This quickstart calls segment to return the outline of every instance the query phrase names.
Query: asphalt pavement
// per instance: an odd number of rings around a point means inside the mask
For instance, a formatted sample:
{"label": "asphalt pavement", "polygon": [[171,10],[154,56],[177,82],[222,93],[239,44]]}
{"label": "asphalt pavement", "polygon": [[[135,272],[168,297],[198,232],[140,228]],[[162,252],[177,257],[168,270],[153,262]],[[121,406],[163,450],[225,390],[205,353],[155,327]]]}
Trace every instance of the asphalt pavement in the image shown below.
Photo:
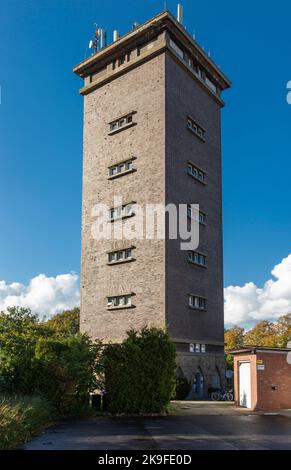
{"label": "asphalt pavement", "polygon": [[105,416],[82,420],[65,421],[53,426],[24,446],[25,450],[172,450],[291,450],[291,413],[256,413],[236,407],[232,404],[226,403],[200,402],[174,402],[176,411],[167,416],[157,417],[122,417],[118,418]]}

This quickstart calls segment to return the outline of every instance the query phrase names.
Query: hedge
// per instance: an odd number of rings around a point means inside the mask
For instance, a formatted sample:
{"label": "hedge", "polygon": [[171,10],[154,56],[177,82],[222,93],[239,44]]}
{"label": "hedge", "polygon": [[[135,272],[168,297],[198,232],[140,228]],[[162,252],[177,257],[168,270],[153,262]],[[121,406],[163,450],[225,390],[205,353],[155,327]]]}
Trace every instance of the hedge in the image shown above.
{"label": "hedge", "polygon": [[115,414],[148,414],[159,413],[165,410],[170,401],[175,385],[175,360],[176,354],[175,347],[166,331],[154,328],[144,328],[139,333],[133,330],[129,332],[127,337],[122,344],[110,345],[106,347],[103,354],[105,379],[105,389],[107,396],[108,412]]}

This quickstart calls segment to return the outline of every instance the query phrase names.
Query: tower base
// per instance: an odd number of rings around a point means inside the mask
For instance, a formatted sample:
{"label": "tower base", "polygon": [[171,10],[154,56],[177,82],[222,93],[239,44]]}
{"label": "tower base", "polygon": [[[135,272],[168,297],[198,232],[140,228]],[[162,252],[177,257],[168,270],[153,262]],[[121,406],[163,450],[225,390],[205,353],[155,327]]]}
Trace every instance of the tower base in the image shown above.
{"label": "tower base", "polygon": [[226,384],[225,373],[226,367],[224,354],[215,354],[195,355],[188,353],[181,353],[177,352],[177,357],[176,361],[177,367],[177,378],[186,378],[191,384],[191,391],[187,399],[198,399],[209,398],[212,390],[215,389],[224,389]]}

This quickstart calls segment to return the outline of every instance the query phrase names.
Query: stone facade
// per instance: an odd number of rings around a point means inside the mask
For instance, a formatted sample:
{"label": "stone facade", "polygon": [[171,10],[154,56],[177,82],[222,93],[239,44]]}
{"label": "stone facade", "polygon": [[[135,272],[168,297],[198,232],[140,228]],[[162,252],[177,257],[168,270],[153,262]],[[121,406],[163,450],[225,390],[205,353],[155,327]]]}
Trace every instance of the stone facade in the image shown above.
{"label": "stone facade", "polygon": [[[82,227],[81,329],[91,336],[100,338],[105,342],[122,340],[130,328],[138,329],[146,325],[165,326],[165,271],[164,267],[165,251],[165,240],[160,240],[100,241],[92,239],[91,227],[96,219],[92,214],[92,209],[97,202],[113,207],[114,196],[122,196],[124,203],[135,201],[142,206],[146,203],[164,203],[165,199],[164,175],[165,171],[165,112],[165,56],[161,55],[157,57],[85,96],[84,113],[83,219]],[[135,261],[128,263],[111,266],[107,264],[107,251],[130,247],[133,243],[135,247],[134,252]],[[116,311],[107,311],[107,297],[124,294],[133,291],[135,308]],[[109,123],[117,117],[125,115],[133,110],[137,112],[134,116],[136,125],[119,133],[108,135]],[[108,167],[133,156],[137,158],[133,162],[136,171],[112,180],[108,180]],[[127,220],[124,224],[130,224],[133,220]]]}
{"label": "stone facade", "polygon": [[[197,203],[206,215],[206,226],[200,226],[200,239],[198,251],[207,254],[207,269],[188,263],[187,252],[180,251],[180,240],[168,240],[166,260],[167,268],[167,318],[173,337],[185,337],[200,339],[223,343],[223,272],[222,268],[221,173],[220,128],[220,107],[170,56],[166,56],[166,117],[167,121],[166,130],[166,199],[167,203]],[[207,298],[207,312],[185,311],[185,299],[190,292]],[[187,115],[192,115],[206,130],[206,142],[201,141],[187,129]],[[187,174],[187,164],[189,160],[204,171],[206,185],[202,184]]]}
{"label": "stone facade", "polygon": [[[167,11],[75,67],[75,72],[85,80],[81,92],[84,96],[84,127],[81,304],[81,330],[106,342],[121,342],[130,328],[139,329],[143,326],[167,327],[177,346],[177,371],[192,381],[197,393],[197,380],[200,395],[204,395],[211,386],[224,383],[223,292],[222,247],[220,110],[223,105],[219,92],[231,84]],[[122,196],[123,204],[135,202],[142,206],[146,204],[199,204],[208,219],[201,228],[199,252],[207,254],[207,268],[189,263],[187,251],[180,251],[180,240],[108,240],[97,240],[92,237],[92,229],[96,220],[95,204],[102,203],[113,208],[114,196]],[[108,178],[109,167],[134,156],[134,171],[112,179]],[[128,248],[134,246],[132,261],[108,266],[108,252]],[[107,297],[123,295],[133,293],[131,308],[107,309]],[[133,123],[118,132],[110,132],[110,123],[133,112]],[[207,298],[207,310],[195,310],[189,307],[189,293]],[[206,184],[202,184],[187,173],[188,161],[192,162],[205,172]],[[197,137],[187,126],[189,115],[205,129],[205,141]],[[191,343],[203,345],[203,353],[188,352]],[[193,69],[191,54],[199,61],[202,69]],[[134,224],[134,218],[108,224]],[[206,76],[212,77],[212,90],[208,87]],[[218,85],[213,92],[213,82]]]}

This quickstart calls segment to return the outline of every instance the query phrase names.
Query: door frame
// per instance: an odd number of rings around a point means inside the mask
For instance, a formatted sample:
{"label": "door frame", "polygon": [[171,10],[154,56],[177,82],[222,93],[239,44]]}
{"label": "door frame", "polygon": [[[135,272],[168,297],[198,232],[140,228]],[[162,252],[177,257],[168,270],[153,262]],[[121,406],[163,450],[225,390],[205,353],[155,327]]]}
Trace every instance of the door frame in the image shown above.
{"label": "door frame", "polygon": [[[242,361],[238,361],[238,405],[241,407],[249,409],[252,409],[252,385],[251,366],[251,361],[245,360],[240,360]],[[250,400],[249,406],[245,406],[241,404],[241,387],[240,372],[240,368],[242,364],[248,364],[249,366],[249,379],[250,389],[249,394],[250,392],[249,402]]]}

